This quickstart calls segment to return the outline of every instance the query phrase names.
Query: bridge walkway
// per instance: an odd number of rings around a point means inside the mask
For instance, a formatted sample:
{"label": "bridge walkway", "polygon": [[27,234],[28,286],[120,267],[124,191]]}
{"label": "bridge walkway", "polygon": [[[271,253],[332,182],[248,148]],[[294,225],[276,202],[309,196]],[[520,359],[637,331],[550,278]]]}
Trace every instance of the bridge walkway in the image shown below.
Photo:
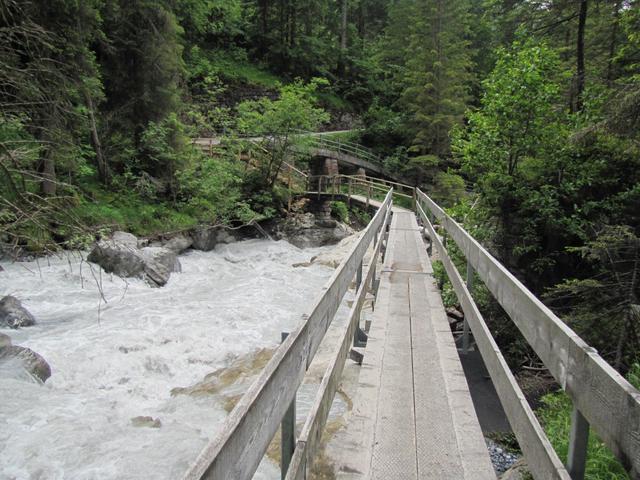
{"label": "bridge walkway", "polygon": [[442,302],[433,278],[433,270],[414,214],[407,210],[394,208],[375,308],[359,379],[358,391],[352,415],[347,424],[346,438],[338,475],[340,479],[496,479],[492,468]]}

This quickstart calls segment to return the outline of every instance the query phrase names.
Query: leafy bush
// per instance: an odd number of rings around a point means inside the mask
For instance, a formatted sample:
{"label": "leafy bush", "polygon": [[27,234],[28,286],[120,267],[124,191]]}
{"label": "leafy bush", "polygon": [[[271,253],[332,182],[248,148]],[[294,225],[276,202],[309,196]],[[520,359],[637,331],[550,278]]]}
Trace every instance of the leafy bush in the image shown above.
{"label": "leafy bush", "polygon": [[332,201],[331,204],[331,215],[339,220],[344,223],[349,223],[349,211],[347,206],[344,202],[340,201]]}

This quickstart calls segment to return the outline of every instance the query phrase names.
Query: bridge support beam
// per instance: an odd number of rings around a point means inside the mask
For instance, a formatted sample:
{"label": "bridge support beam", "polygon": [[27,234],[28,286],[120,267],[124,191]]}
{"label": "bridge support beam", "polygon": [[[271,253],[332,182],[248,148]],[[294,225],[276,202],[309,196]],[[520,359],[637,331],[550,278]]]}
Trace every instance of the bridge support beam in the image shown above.
{"label": "bridge support beam", "polygon": [[[368,337],[366,333],[360,328],[358,318],[358,324],[354,333],[353,346],[356,347],[365,347]],[[361,261],[358,266],[356,273],[356,290],[357,292],[362,284],[363,276],[363,262]]]}
{"label": "bridge support beam", "polygon": [[[295,450],[296,442],[296,398],[295,395],[283,418],[281,424],[281,459],[280,463],[281,473],[281,479],[284,480],[285,478]],[[282,332],[281,339],[283,343],[290,333],[286,332]]]}
{"label": "bridge support beam", "polygon": [[[463,324],[463,333],[462,354],[466,355],[468,353],[470,340],[469,342],[470,329],[467,316],[465,313]],[[471,263],[467,260],[466,273],[466,286],[470,293],[472,292],[474,271]]]}
{"label": "bridge support beam", "polygon": [[572,480],[583,480],[585,475],[589,433],[589,423],[577,408],[574,406],[572,414],[572,420],[566,467]]}

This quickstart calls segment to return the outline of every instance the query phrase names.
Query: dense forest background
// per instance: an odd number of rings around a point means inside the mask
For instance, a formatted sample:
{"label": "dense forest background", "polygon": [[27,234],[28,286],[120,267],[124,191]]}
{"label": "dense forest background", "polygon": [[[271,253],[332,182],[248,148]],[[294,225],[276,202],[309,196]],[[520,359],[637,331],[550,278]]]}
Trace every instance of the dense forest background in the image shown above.
{"label": "dense forest background", "polygon": [[[278,215],[282,199],[271,172],[249,170],[239,158],[236,140],[241,134],[282,133],[289,130],[354,129],[351,137],[380,153],[388,169],[431,192],[459,218],[537,294],[542,295],[622,372],[629,368],[640,347],[640,237],[640,11],[637,1],[627,0],[248,0],[0,0],[0,240],[8,247],[37,252],[81,246],[115,227],[149,235],[190,228],[200,223],[244,222]],[[217,157],[205,156],[190,144],[193,137],[225,134],[229,146]],[[512,348],[522,350],[513,332]]]}

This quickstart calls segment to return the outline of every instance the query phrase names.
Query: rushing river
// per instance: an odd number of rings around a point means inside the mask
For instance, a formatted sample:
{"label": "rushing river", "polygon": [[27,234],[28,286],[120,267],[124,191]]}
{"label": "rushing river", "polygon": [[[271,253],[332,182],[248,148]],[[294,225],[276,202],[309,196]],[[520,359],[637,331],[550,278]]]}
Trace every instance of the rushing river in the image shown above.
{"label": "rushing river", "polygon": [[[138,279],[124,280],[100,271],[99,267],[82,262],[78,253],[26,263],[3,263],[4,271],[0,272],[0,296],[11,294],[19,298],[37,319],[38,325],[18,330],[0,329],[11,337],[13,344],[29,347],[43,356],[51,366],[52,376],[42,385],[19,378],[7,378],[8,371],[0,375],[0,479],[179,479],[189,462],[217,431],[227,413],[222,399],[215,395],[171,395],[173,389],[195,385],[205,376],[263,348],[275,348],[280,341],[280,332],[293,330],[333,270],[319,265],[296,269],[292,264],[305,261],[325,249],[301,250],[283,241],[250,240],[222,246],[211,252],[191,251],[180,257],[183,273],[173,273],[167,286],[153,289]],[[279,478],[278,467],[264,460],[255,478]],[[135,426],[135,417],[151,417],[160,421],[154,426]]]}

